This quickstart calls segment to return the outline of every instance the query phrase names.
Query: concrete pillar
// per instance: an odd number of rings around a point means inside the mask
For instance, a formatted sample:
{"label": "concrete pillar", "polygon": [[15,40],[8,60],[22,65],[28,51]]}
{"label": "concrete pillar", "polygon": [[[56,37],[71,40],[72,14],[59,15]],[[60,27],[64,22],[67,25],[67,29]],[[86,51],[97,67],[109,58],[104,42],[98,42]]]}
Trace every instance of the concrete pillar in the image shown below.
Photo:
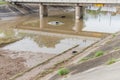
{"label": "concrete pillar", "polygon": [[83,7],[78,5],[78,3],[75,7],[75,19],[77,19],[78,20],[83,18],[83,14],[84,10],[83,12]]}
{"label": "concrete pillar", "polygon": [[48,16],[48,12],[47,5],[43,5],[42,2],[39,6],[39,14],[40,18],[42,18]]}
{"label": "concrete pillar", "polygon": [[82,24],[84,24],[82,19],[80,20],[76,19],[75,22],[75,26],[74,24],[73,30],[77,33],[81,32],[83,28],[84,25]]}
{"label": "concrete pillar", "polygon": [[41,31],[44,27],[44,22],[43,18],[40,18],[40,29]]}

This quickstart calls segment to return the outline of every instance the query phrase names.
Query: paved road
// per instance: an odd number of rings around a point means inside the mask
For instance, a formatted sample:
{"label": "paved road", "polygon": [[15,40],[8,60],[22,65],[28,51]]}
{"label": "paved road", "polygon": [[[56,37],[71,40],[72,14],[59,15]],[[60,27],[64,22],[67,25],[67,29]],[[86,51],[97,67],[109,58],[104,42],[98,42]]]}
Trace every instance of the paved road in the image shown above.
{"label": "paved road", "polygon": [[67,80],[120,80],[120,62],[116,62],[118,63],[115,63],[111,65],[103,66],[99,67],[86,71],[82,73],[77,74],[68,78],[69,79],[64,79]]}

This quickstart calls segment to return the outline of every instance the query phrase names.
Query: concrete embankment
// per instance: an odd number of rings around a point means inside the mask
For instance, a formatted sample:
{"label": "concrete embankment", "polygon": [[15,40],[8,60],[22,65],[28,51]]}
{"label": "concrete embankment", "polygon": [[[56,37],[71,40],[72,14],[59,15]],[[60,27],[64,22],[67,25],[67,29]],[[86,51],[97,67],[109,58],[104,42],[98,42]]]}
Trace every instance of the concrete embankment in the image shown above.
{"label": "concrete embankment", "polygon": [[64,80],[102,80],[100,79],[105,80],[120,80],[120,75],[119,77],[120,71],[120,69],[119,65],[120,67],[120,62],[117,62],[117,63],[107,66],[102,66],[94,68],[90,70],[86,71],[82,73],[79,73],[70,77],[67,79]]}
{"label": "concrete embankment", "polygon": [[4,5],[0,5],[0,17],[11,17],[23,15],[33,13],[37,11],[38,10],[37,5],[28,5],[30,4],[26,5],[23,4],[19,6],[11,4],[6,4]]}
{"label": "concrete embankment", "polygon": [[[90,49],[86,52],[87,51],[82,52],[86,54],[85,55],[77,57],[76,59],[79,59],[76,61],[77,63],[70,65],[67,67],[65,68],[68,68],[70,72],[70,73],[67,75],[71,77],[67,79],[63,78],[66,80],[94,80],[97,78],[94,75],[90,76],[89,75],[90,75],[88,71],[88,73],[86,72],[84,73],[84,71],[88,70],[92,70],[93,67],[93,71],[95,67],[98,67],[102,65],[102,66],[106,66],[107,62],[113,59],[117,60],[114,62],[118,61],[118,60],[120,57],[120,44],[119,46],[120,42],[119,40],[120,38],[120,33],[116,33],[116,34],[110,36],[96,44],[95,44],[93,48],[91,46]],[[48,79],[49,80],[60,80],[64,77],[62,77],[56,73],[56,74]],[[105,54],[97,57],[94,57],[94,55],[95,55],[97,51],[103,51],[104,53]],[[82,59],[88,58],[89,56],[90,58],[88,60],[80,61]],[[102,73],[106,75],[108,73],[104,73],[105,71],[101,71]],[[111,68],[114,69],[116,69],[115,73],[117,71],[116,67]],[[86,76],[83,76],[82,73],[85,75],[88,74],[88,77]],[[115,80],[115,78],[113,79],[109,79],[111,80]],[[118,70],[117,74],[119,72]],[[115,77],[118,78],[118,76]],[[104,78],[107,79],[107,77]],[[110,71],[113,72],[115,71]],[[108,64],[107,66],[109,66]],[[104,68],[102,69],[104,70]],[[109,75],[111,75],[110,73]],[[99,79],[101,79],[100,77]]]}

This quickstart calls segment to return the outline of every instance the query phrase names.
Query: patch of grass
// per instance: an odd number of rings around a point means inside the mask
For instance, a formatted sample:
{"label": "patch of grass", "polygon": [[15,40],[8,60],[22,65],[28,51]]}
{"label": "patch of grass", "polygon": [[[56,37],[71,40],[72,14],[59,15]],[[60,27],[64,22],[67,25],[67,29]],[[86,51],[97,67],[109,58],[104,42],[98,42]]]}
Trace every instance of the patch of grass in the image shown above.
{"label": "patch of grass", "polygon": [[5,4],[7,4],[7,2],[0,0],[0,5]]}
{"label": "patch of grass", "polygon": [[120,48],[120,47],[115,47],[114,50],[119,50]]}
{"label": "patch of grass", "polygon": [[90,59],[98,57],[104,55],[104,51],[98,51],[92,56],[85,57],[78,61],[81,62],[86,61]]}
{"label": "patch of grass", "polygon": [[62,76],[68,74],[69,72],[69,70],[65,68],[62,68],[58,70],[58,74]]}
{"label": "patch of grass", "polygon": [[104,51],[97,51],[94,56],[94,57],[98,57],[104,55]]}
{"label": "patch of grass", "polygon": [[110,65],[116,62],[117,62],[117,60],[113,58],[107,61],[107,65]]}
{"label": "patch of grass", "polygon": [[113,37],[117,36],[115,35],[117,34],[112,34]]}
{"label": "patch of grass", "polygon": [[79,62],[83,62],[88,60],[93,57],[84,57],[86,58],[82,58]]}

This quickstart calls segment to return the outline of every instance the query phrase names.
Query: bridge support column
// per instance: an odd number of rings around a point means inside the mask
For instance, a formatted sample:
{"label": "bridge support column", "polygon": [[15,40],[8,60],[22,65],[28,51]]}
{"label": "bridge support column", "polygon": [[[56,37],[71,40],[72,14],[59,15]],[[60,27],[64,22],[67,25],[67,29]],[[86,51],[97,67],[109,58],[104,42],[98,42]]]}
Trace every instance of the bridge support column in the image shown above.
{"label": "bridge support column", "polygon": [[40,4],[39,7],[39,14],[40,18],[42,18],[48,16],[48,12],[47,5]]}
{"label": "bridge support column", "polygon": [[77,19],[78,20],[83,18],[83,14],[84,10],[83,12],[83,7],[78,5],[76,5],[75,10],[75,19]]}
{"label": "bridge support column", "polygon": [[77,33],[82,31],[83,27],[83,19],[79,20],[76,19],[75,22],[75,26],[74,24],[73,30]]}

